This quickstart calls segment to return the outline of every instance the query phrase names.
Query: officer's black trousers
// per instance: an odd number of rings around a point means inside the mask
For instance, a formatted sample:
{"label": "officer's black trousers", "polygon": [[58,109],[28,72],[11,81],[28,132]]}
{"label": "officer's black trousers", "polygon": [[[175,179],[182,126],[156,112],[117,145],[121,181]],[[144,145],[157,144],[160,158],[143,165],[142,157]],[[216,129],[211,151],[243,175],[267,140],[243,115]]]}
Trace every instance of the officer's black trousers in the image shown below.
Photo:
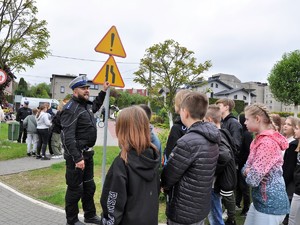
{"label": "officer's black trousers", "polygon": [[65,207],[67,222],[70,224],[74,223],[78,221],[78,214],[79,212],[78,203],[81,198],[82,202],[82,205],[84,213],[84,218],[90,218],[96,216],[96,211],[93,197],[96,189],[95,183],[93,178],[94,176],[94,170],[93,155],[85,155],[85,168],[86,169],[82,170],[78,168],[75,168],[75,164],[70,156],[65,155],[66,163],[66,179],[67,189],[65,199]]}

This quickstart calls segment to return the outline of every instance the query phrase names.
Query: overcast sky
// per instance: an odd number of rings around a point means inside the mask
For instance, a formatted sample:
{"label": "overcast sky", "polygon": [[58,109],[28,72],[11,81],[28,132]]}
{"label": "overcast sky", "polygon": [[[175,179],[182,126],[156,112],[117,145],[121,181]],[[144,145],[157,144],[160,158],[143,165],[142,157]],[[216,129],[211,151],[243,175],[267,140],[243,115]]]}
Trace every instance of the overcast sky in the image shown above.
{"label": "overcast sky", "polygon": [[[133,83],[133,72],[138,70],[140,59],[145,55],[145,50],[155,44],[161,43],[168,39],[173,39],[183,46],[194,52],[198,64],[210,59],[213,65],[209,71],[205,73],[205,77],[218,73],[232,74],[239,78],[242,82],[253,81],[267,82],[268,75],[274,64],[281,59],[283,53],[300,49],[300,0],[168,0],[154,0],[150,1],[136,0],[89,0],[85,1],[79,0],[37,0],[37,6],[39,11],[38,18],[48,21],[47,27],[50,33],[50,49],[53,56],[49,56],[46,60],[39,60],[33,68],[28,68],[27,71],[16,74],[18,78],[23,77],[32,84],[43,82],[49,83],[52,74],[72,74],[77,75],[81,73],[87,74],[89,79],[93,79],[108,58],[108,55],[95,52],[94,49],[110,28],[115,24],[126,52],[127,58],[115,57],[120,72],[125,83],[125,88],[140,87],[140,85]],[[66,59],[62,57],[78,58],[83,60]]]}

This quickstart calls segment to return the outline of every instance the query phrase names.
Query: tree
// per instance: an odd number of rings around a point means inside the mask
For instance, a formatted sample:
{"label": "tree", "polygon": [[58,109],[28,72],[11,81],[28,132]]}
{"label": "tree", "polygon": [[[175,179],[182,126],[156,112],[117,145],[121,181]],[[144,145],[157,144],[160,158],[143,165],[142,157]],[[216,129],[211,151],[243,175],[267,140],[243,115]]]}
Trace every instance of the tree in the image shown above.
{"label": "tree", "polygon": [[29,90],[28,89],[28,85],[24,78],[23,77],[19,79],[21,80],[19,81],[18,86],[15,92],[16,95],[22,95],[28,97],[29,97],[28,94]]}
{"label": "tree", "polygon": [[202,73],[211,67],[211,61],[206,61],[202,64],[196,64],[196,58],[193,56],[194,52],[189,50],[173,40],[167,40],[163,43],[156,44],[146,50],[146,54],[140,61],[140,65],[139,70],[134,73],[135,75],[134,81],[144,86],[148,91],[150,98],[159,96],[159,90],[163,88],[163,89],[168,91],[166,98],[165,106],[169,114],[170,126],[172,123],[172,115],[174,111],[173,101],[177,90],[185,85],[189,85],[202,80],[201,72]]}
{"label": "tree", "polygon": [[32,86],[30,89],[30,95],[32,95],[27,97],[47,98],[50,98],[50,84],[46,84],[45,82],[43,83],[41,83],[36,86]]}
{"label": "tree", "polygon": [[37,59],[43,59],[50,53],[48,49],[49,43],[48,41],[50,36],[48,31],[46,28],[46,21],[44,20],[39,21],[36,17],[38,11],[35,5],[36,0],[0,0],[0,69],[3,69],[8,75],[7,81],[2,85],[0,85],[0,96],[2,93],[6,86],[8,86],[12,79],[17,78],[13,75],[13,71],[19,72],[20,71],[24,71],[26,66],[33,67]]}
{"label": "tree", "polygon": [[281,60],[276,63],[273,67],[268,78],[270,89],[275,99],[282,102],[286,104],[294,104],[294,115],[297,116],[298,108],[300,101],[300,94],[299,96],[300,90],[300,50],[296,50],[289,53],[284,53]]}

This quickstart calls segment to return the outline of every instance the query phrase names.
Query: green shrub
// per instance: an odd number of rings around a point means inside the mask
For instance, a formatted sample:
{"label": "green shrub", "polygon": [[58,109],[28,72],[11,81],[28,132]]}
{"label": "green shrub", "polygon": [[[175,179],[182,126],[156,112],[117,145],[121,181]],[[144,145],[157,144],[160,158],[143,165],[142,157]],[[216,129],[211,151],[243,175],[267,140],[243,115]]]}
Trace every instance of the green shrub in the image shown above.
{"label": "green shrub", "polygon": [[153,114],[151,117],[151,122],[150,120],[151,124],[159,124],[164,123],[164,118],[159,115]]}
{"label": "green shrub", "polygon": [[167,141],[169,134],[169,129],[163,129],[163,130],[159,132],[158,137],[161,142],[162,148],[162,150],[164,150],[166,146]]}

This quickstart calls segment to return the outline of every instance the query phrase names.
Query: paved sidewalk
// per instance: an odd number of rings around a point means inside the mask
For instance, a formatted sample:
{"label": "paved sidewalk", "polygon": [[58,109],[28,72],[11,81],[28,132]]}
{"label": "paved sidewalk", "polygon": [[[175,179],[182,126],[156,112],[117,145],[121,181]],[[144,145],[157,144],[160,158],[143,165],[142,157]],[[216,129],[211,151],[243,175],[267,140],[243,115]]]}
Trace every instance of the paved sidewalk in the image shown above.
{"label": "paved sidewalk", "polygon": [[[62,225],[66,224],[65,213],[64,209],[62,209],[44,202],[37,200],[18,192],[11,187],[0,182],[0,224],[7,225]],[[11,174],[48,167],[55,163],[64,161],[64,159],[53,159],[44,161],[26,156],[26,157],[13,160],[0,161],[0,176]],[[117,146],[117,140],[114,131],[114,122],[109,121],[108,129],[107,142],[107,146]],[[104,132],[103,128],[98,128],[97,139],[96,145],[103,145]],[[83,215],[79,215],[79,219],[83,222]]]}
{"label": "paved sidewalk", "polygon": [[[0,225],[62,225],[66,224],[65,213],[64,209],[49,204],[29,197],[0,182]],[[45,161],[39,160],[32,157],[27,157],[13,160],[0,161],[0,176],[17,173],[25,171],[48,167],[55,163],[65,161],[62,159],[53,159]],[[115,125],[113,121],[109,121],[107,139],[107,146],[117,146],[118,142],[115,133]],[[104,128],[98,128],[97,139],[96,145],[103,145]],[[79,214],[79,218],[83,223],[83,215]]]}

